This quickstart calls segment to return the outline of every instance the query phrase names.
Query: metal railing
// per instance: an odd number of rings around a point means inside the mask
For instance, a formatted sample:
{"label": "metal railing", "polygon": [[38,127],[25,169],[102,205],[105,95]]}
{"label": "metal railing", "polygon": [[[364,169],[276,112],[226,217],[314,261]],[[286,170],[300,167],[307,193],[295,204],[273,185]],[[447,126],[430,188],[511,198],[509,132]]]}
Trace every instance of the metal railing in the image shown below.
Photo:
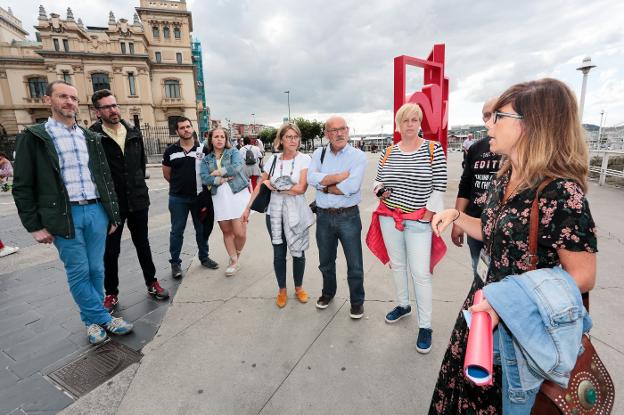
{"label": "metal railing", "polygon": [[624,151],[603,150],[601,151],[591,151],[592,157],[602,157],[601,166],[594,165],[590,165],[589,169],[590,173],[595,173],[599,175],[598,181],[601,186],[606,183],[606,178],[609,177],[624,178],[624,170],[618,170],[609,168],[609,160],[610,156],[624,156]]}
{"label": "metal railing", "polygon": [[171,135],[168,126],[153,126],[146,124],[140,128],[143,136],[145,151],[147,156],[162,154],[168,146],[178,141],[179,137],[176,135]]}

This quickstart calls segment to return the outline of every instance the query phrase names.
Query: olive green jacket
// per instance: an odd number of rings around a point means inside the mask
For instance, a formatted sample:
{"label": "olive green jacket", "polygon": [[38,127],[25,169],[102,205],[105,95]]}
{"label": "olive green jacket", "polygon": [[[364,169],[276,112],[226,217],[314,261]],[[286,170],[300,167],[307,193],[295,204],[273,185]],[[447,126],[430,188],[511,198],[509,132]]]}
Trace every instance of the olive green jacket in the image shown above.
{"label": "olive green jacket", "polygon": [[[14,165],[13,195],[20,219],[27,231],[34,232],[45,228],[53,235],[71,239],[75,236],[69,197],[61,174],[58,154],[51,138],[47,132],[44,124],[39,124],[27,128],[16,137],[16,155]],[[109,168],[100,139],[96,134],[80,127],[83,131],[89,155],[89,167],[103,206],[107,213],[111,224],[120,224],[119,207]]]}

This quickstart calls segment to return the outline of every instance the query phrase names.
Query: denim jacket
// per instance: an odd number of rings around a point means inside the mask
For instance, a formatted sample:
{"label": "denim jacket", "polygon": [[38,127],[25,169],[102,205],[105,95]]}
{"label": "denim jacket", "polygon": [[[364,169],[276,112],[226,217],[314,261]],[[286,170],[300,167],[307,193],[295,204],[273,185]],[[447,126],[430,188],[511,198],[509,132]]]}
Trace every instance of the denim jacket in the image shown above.
{"label": "denim jacket", "polygon": [[501,323],[494,334],[499,355],[494,358],[502,364],[504,376],[503,382],[507,382],[508,396],[503,396],[503,401],[509,399],[515,403],[521,403],[528,398],[533,398],[545,379],[567,388],[570,374],[582,349],[581,342],[582,335],[590,330],[592,322],[583,305],[580,292],[575,282],[569,274],[560,267],[541,269],[518,275],[511,275],[498,282],[489,284],[482,291],[490,304],[500,317]]}
{"label": "denim jacket", "polygon": [[223,184],[222,177],[229,177],[233,178],[228,183],[233,193],[237,193],[248,187],[249,182],[247,177],[243,171],[243,161],[237,149],[235,148],[224,149],[221,161],[221,170],[222,176],[211,176],[210,174],[217,169],[217,161],[214,152],[208,153],[203,159],[200,170],[200,174],[203,184],[210,187],[212,195],[216,195],[218,186]]}

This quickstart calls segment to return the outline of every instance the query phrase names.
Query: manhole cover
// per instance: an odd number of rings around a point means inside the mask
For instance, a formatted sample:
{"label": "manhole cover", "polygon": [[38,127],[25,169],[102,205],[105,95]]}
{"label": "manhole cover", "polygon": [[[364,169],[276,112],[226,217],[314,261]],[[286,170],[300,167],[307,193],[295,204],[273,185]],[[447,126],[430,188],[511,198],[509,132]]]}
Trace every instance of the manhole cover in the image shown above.
{"label": "manhole cover", "polygon": [[89,351],[72,362],[56,370],[47,376],[74,396],[79,397],[84,395],[111,378],[132,364],[140,361],[142,355],[139,353],[121,344],[116,343],[111,340]]}

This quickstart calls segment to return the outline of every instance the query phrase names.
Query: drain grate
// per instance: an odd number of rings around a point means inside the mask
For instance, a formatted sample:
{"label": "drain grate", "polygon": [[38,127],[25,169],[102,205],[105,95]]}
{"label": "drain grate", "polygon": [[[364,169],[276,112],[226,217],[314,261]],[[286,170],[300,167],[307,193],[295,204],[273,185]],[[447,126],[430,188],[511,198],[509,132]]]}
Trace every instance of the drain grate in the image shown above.
{"label": "drain grate", "polygon": [[48,377],[75,397],[79,397],[84,395],[111,378],[132,364],[140,361],[142,355],[126,346],[112,341],[108,341],[102,345],[95,348],[89,351],[75,360],[49,374]]}

